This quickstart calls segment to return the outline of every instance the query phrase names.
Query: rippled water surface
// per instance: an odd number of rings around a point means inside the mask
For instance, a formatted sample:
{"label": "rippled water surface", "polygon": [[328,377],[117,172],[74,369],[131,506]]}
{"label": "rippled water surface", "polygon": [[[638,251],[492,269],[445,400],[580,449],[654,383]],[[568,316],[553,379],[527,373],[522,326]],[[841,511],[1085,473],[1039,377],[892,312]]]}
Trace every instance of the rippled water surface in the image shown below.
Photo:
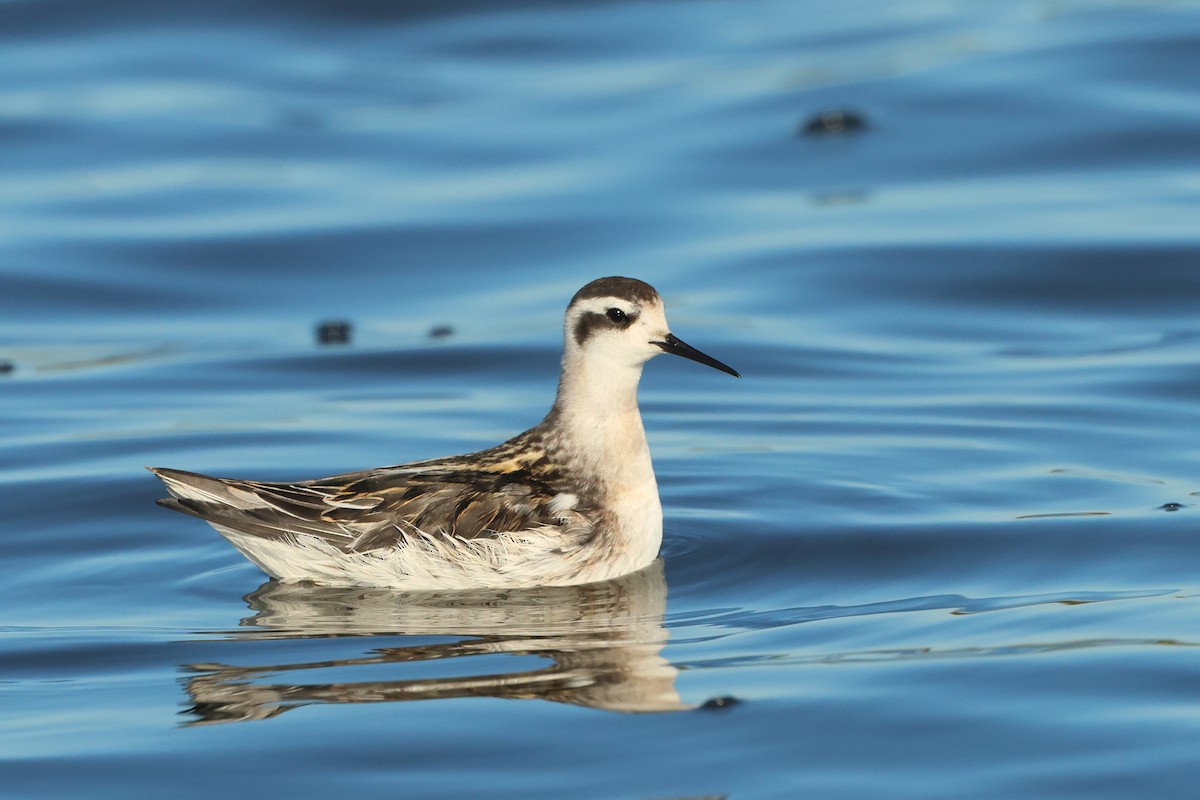
{"label": "rippled water surface", "polygon": [[[16,798],[335,796],[541,798],[1183,797],[1195,792],[1200,740],[1200,6],[1190,2],[527,2],[221,2],[201,4],[12,0],[0,4],[0,606],[0,796]],[[643,277],[665,294],[675,333],[742,371],[740,381],[674,358],[649,364],[640,395],[666,512],[663,563],[612,584],[526,592],[409,595],[274,585],[203,524],[156,508],[160,488],[145,463],[259,479],[299,478],[483,448],[538,422],[554,396],[563,306],[578,286],[605,273]],[[314,330],[328,319],[352,324],[350,344],[318,345]]]}

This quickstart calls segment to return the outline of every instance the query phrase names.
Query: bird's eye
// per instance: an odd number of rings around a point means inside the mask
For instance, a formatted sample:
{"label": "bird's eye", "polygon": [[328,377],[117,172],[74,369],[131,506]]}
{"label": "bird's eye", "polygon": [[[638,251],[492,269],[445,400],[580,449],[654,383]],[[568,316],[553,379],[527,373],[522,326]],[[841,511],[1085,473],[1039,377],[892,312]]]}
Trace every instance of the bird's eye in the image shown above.
{"label": "bird's eye", "polygon": [[614,323],[620,323],[626,321],[626,315],[624,311],[619,308],[613,308],[607,309],[606,316]]}

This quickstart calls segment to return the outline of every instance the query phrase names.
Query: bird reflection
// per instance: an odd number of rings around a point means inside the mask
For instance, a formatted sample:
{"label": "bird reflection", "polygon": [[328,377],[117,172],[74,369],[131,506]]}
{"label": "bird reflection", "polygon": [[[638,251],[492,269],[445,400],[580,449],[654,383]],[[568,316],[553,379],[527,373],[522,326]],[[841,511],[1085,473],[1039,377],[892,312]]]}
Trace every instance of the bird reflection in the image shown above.
{"label": "bird reflection", "polygon": [[[675,687],[676,670],[660,654],[669,636],[663,624],[667,588],[661,560],[638,572],[610,581],[579,586],[461,592],[398,592],[393,590],[332,588],[268,582],[246,598],[255,615],[241,621],[252,641],[394,636],[455,637],[450,642],[371,648],[358,657],[242,666],[209,663],[183,666],[192,675],[184,683],[191,702],[189,725],[266,719],[298,706],[326,703],[366,703],[466,697],[536,698],[606,710],[633,712],[684,710]],[[543,657],[550,663],[532,670],[524,658],[515,671],[463,676],[359,681],[345,680],[349,668],[378,676],[380,666],[416,670],[421,662],[494,654]],[[336,671],[339,681],[291,683],[279,679],[303,671],[307,677],[322,671]]]}

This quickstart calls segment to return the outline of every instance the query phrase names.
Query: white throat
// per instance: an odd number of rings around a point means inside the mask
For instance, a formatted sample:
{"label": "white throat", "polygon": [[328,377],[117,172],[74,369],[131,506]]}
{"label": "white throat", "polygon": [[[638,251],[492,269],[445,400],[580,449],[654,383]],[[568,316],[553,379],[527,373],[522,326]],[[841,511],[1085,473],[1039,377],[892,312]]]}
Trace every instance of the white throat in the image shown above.
{"label": "white throat", "polygon": [[642,364],[616,363],[604,358],[587,358],[581,348],[569,346],[563,360],[563,369],[556,398],[554,425],[575,464],[591,478],[610,488],[629,488],[629,484],[653,480],[648,448],[637,402],[637,392],[642,370]]}
{"label": "white throat", "polygon": [[638,568],[656,558],[662,539],[662,510],[648,445],[637,403],[637,389],[643,365],[604,363],[605,359],[583,359],[579,348],[570,347],[566,354],[551,422],[563,456],[582,479],[598,492],[614,526],[608,532],[612,575]]}

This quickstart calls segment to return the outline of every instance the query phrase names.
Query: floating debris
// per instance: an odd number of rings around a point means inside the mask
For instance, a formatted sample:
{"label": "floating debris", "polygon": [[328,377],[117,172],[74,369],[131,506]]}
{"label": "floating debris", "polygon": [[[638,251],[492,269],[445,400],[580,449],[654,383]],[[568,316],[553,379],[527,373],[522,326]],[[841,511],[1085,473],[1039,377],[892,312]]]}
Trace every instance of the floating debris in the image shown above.
{"label": "floating debris", "polygon": [[13,362],[6,360],[0,360],[0,375],[4,375],[9,374],[15,371],[16,367]]}
{"label": "floating debris", "polygon": [[1169,502],[1159,507],[1160,510],[1171,512],[1181,511],[1185,507],[1183,504],[1175,502]]}
{"label": "floating debris", "polygon": [[289,109],[279,114],[277,120],[280,127],[293,130],[304,131],[314,131],[324,129],[326,125],[326,120],[319,112],[309,109]]}
{"label": "floating debris", "polygon": [[709,711],[716,710],[726,710],[742,703],[738,698],[731,696],[721,696],[708,699],[700,706],[700,710],[705,710]]}
{"label": "floating debris", "polygon": [[1045,513],[1021,515],[1016,517],[1016,519],[1036,519],[1057,518],[1080,517],[1107,516],[1112,512],[1096,511],[1084,511],[1082,512],[1067,512]]}
{"label": "floating debris", "polygon": [[429,330],[428,337],[432,339],[443,339],[454,335],[455,331],[451,325],[437,325]]}
{"label": "floating debris", "polygon": [[334,320],[320,323],[316,332],[318,343],[322,345],[339,344],[350,344],[352,329],[351,323],[343,320]]}
{"label": "floating debris", "polygon": [[866,202],[870,196],[868,191],[859,189],[848,190],[821,192],[812,196],[814,205],[827,207],[834,206],[859,204]]}
{"label": "floating debris", "polygon": [[866,118],[860,113],[845,109],[828,109],[808,119],[801,127],[801,132],[807,136],[821,136],[846,134],[859,132],[867,128]]}

